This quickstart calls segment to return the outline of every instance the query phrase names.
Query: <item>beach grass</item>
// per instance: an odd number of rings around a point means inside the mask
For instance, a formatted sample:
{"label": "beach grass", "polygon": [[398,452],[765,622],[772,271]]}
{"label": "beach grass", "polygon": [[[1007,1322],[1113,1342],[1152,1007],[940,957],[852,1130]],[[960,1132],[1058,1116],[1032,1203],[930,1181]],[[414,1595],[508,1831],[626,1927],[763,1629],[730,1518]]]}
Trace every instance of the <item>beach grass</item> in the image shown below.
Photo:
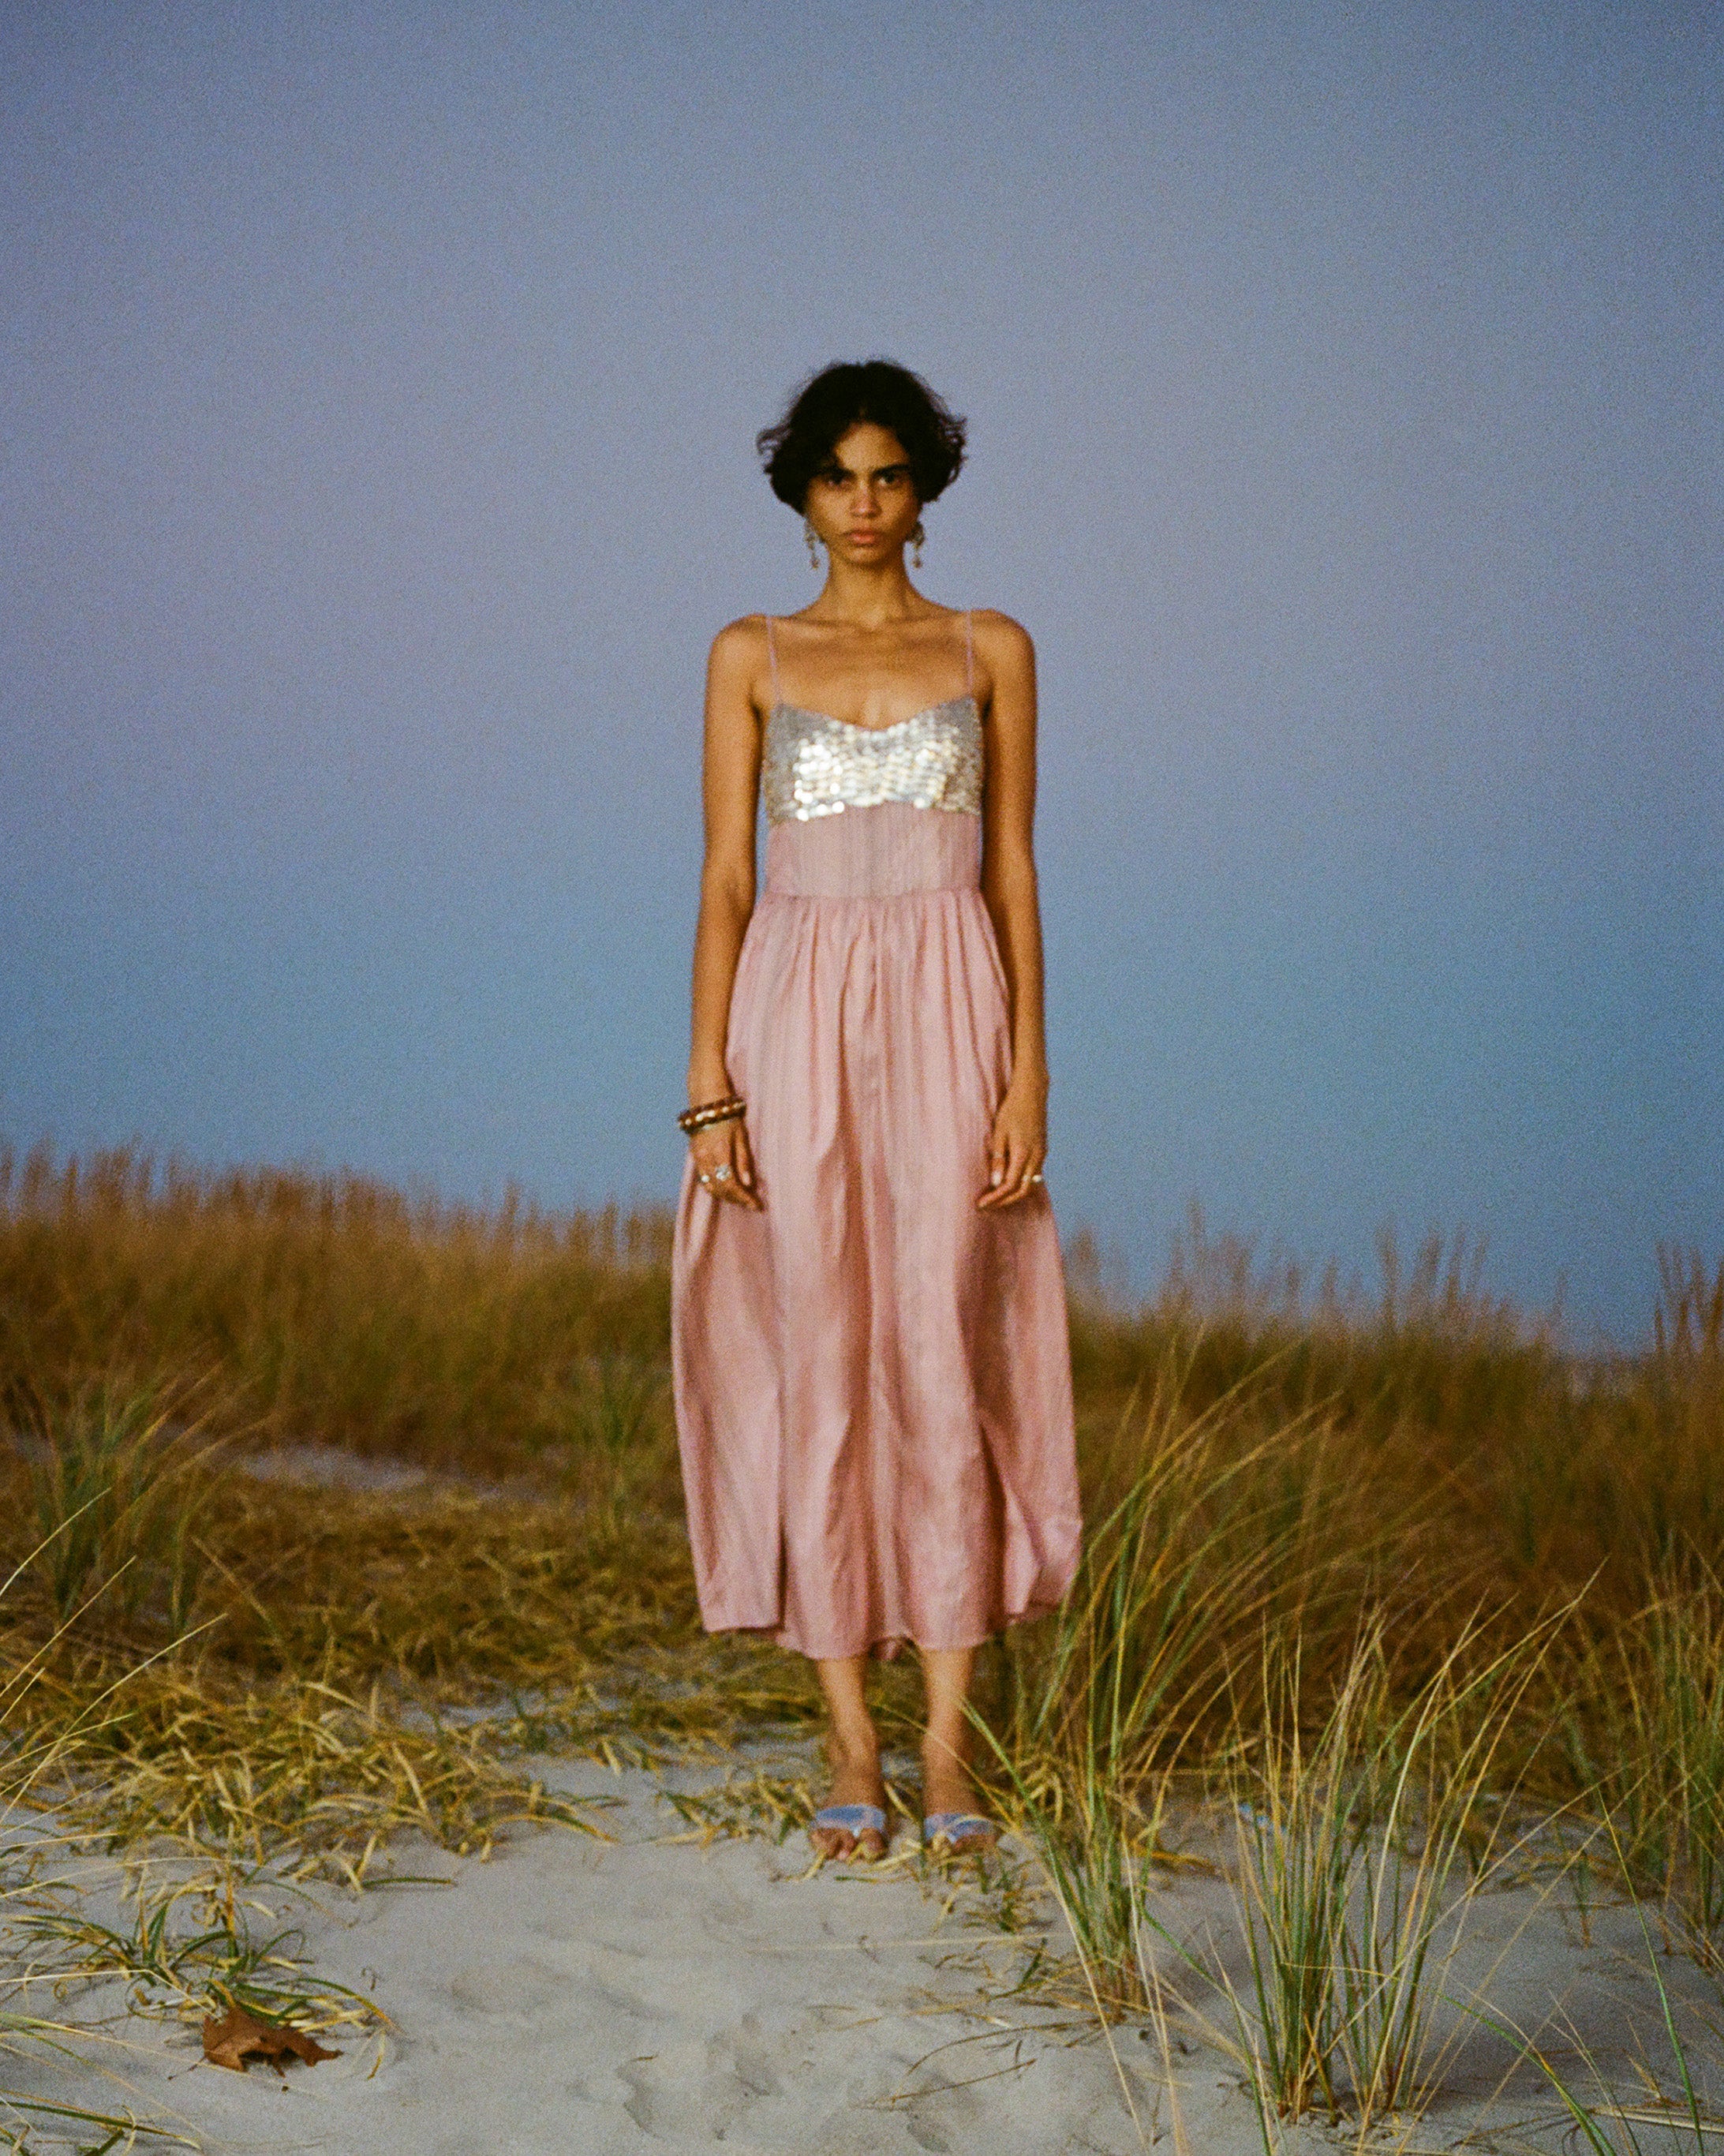
{"label": "beach grass", "polygon": [[261,1445],[307,1441],[495,1476],[528,1470],[548,1454],[567,1463],[593,1425],[594,1402],[620,1363],[644,1373],[664,1369],[667,1328],[669,1228],[661,1213],[605,1211],[553,1217],[511,1200],[489,1213],[408,1196],[367,1179],[256,1170],[207,1174],[123,1151],[57,1165],[41,1150],[23,1159],[0,1149],[0,1402],[11,1422],[82,1398],[95,1384],[119,1394],[191,1396],[208,1432]]}
{"label": "beach grass", "polygon": [[[1394,2107],[1430,2077],[1424,2015],[1441,1924],[1496,1861],[1506,1811],[1568,1821],[1603,1891],[1634,1892],[1686,1948],[1716,1963],[1724,1928],[1724,1265],[1666,1250],[1644,1352],[1586,1358],[1483,1291],[1477,1251],[1430,1243],[1404,1265],[1388,1245],[1369,1296],[1270,1267],[1194,1227],[1162,1291],[1142,1306],[1108,1299],[1086,1250],[1074,1251],[1072,1337],[1088,1533],[1080,1577],[1061,1612],[991,1650],[980,1691],[985,1779],[1041,1854],[1102,2012],[1143,2012],[1158,1996],[1147,1922],[1176,1812],[1234,1820],[1225,1863],[1259,1959],[1241,2002],[1272,2109]],[[265,1170],[207,1174],[125,1153],[63,1163],[0,1155],[0,1521],[7,1747],[79,1827],[129,1848],[166,1842],[228,1864],[280,1861],[360,1882],[403,1828],[480,1851],[512,1821],[596,1822],[545,1790],[535,1757],[572,1749],[618,1765],[816,1722],[809,1671],[759,1641],[700,1635],[680,1502],[669,1385],[669,1226],[662,1214],[461,1209],[351,1178]],[[763,1785],[721,1811],[782,1833],[807,1792]],[[888,1715],[907,1729],[916,1686],[901,1666],[880,1676]]]}
{"label": "beach grass", "polygon": [[814,1697],[805,1671],[753,1643],[707,1640],[695,1625],[685,1552],[672,1532],[610,1502],[527,1494],[503,1498],[445,1487],[388,1493],[280,1484],[228,1466],[200,1496],[200,1599],[185,1630],[162,1602],[127,1606],[116,1585],[60,1623],[44,1563],[23,1570],[3,1612],[12,1654],[40,1656],[35,1682],[22,1692],[8,1735],[51,1734],[85,1707],[77,1746],[57,1762],[63,1816],[126,1845],[164,1836],[198,1852],[254,1860],[290,1847],[305,1863],[358,1881],[393,1834],[409,1827],[459,1852],[485,1852],[505,1824],[538,1819],[582,1824],[581,1810],[547,1794],[532,1771],[533,1756],[554,1749],[630,1764],[694,1747],[716,1753],[747,1727],[808,1719]]}

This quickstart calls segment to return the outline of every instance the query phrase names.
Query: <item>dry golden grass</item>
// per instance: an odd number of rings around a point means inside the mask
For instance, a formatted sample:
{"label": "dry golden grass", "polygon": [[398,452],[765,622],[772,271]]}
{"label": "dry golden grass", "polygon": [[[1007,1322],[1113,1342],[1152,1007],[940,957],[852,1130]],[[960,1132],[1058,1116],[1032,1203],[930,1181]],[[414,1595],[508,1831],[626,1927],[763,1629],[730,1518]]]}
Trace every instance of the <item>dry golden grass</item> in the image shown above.
{"label": "dry golden grass", "polygon": [[[613,1759],[813,1717],[808,1671],[752,1640],[706,1640],[697,1625],[668,1400],[668,1226],[660,1216],[475,1214],[351,1180],[269,1173],[202,1177],[117,1154],[82,1168],[0,1160],[0,1409],[28,1446],[7,1468],[2,1556],[18,1562],[90,1482],[64,1466],[78,1419],[147,1404],[110,1467],[135,1476],[103,1518],[108,1558],[69,1567],[94,1599],[69,1598],[59,1551],[26,1568],[0,1611],[0,1652],[32,1679],[8,1692],[8,1742],[50,1744],[83,1717],[74,1769],[87,1818],[124,1839],[164,1834],[249,1858],[281,1849],[356,1877],[399,1826],[478,1849],[509,1819],[560,1815],[531,1773],[534,1751],[572,1748]],[[1715,1955],[1724,1928],[1724,1271],[1671,1252],[1649,1353],[1590,1365],[1480,1292],[1475,1260],[1432,1246],[1368,1304],[1253,1274],[1245,1253],[1201,1247],[1147,1308],[1121,1312],[1079,1282],[1072,1334],[1090,1532],[1082,1575],[1064,1613],[993,1653],[983,1686],[997,1783],[1064,1871],[1103,1989],[1132,1993],[1142,1865],[1154,1857],[1170,1775],[1233,1793],[1260,1782],[1296,1813],[1262,1708],[1275,1673],[1296,1664],[1312,1736],[1328,1727],[1372,1642],[1373,1701],[1391,1722],[1440,1683],[1455,1700],[1421,1772],[1488,1754],[1503,1789],[1609,1825],[1636,1882],[1655,1887],[1684,1937]],[[249,1452],[305,1443],[420,1464],[444,1477],[406,1494],[331,1493],[243,1472]],[[1536,1671],[1505,1711],[1485,1677],[1537,1635]],[[902,1671],[881,1678],[895,1713],[913,1704]]]}
{"label": "dry golden grass", "polygon": [[43,1402],[75,1399],[95,1378],[132,1390],[194,1387],[208,1427],[264,1443],[304,1440],[493,1474],[520,1471],[579,1442],[608,1368],[619,1360],[649,1370],[664,1361],[668,1304],[668,1222],[659,1214],[546,1215],[512,1203],[487,1215],[403,1194],[354,1177],[316,1178],[267,1170],[205,1175],[121,1152],[57,1168],[39,1152],[23,1162],[0,1150],[0,1405],[13,1420]]}
{"label": "dry golden grass", "polygon": [[[7,1692],[7,1743],[44,1747],[47,1788],[80,1790],[69,1816],[130,1841],[164,1835],[228,1856],[280,1852],[357,1877],[392,1832],[411,1825],[452,1848],[482,1850],[508,1820],[578,1816],[537,1785],[532,1756],[554,1748],[618,1762],[677,1747],[726,1745],[742,1727],[808,1720],[814,1695],[805,1669],[752,1641],[710,1641],[698,1630],[668,1399],[666,1225],[656,1218],[546,1220],[521,1210],[482,1218],[360,1183],[264,1173],[204,1178],[115,1156],[83,1168],[0,1160],[0,1402],[18,1445],[0,1455],[0,1559],[23,1568],[0,1607],[0,1661],[22,1681]],[[303,1486],[246,1472],[249,1455],[305,1443],[447,1470],[423,1488],[392,1494]]]}
{"label": "dry golden grass", "polygon": [[746,1727],[808,1717],[813,1697],[803,1670],[752,1642],[710,1641],[697,1630],[687,1558],[671,1520],[557,1496],[494,1499],[445,1489],[389,1496],[264,1482],[229,1466],[200,1495],[202,1588],[187,1635],[99,1592],[58,1636],[49,1568],[27,1568],[5,1599],[0,1653],[38,1656],[36,1675],[8,1714],[8,1737],[51,1732],[86,1709],[76,1753],[60,1759],[84,1794],[66,1815],[126,1842],[161,1834],[208,1851],[259,1860],[289,1844],[311,1861],[357,1879],[391,1832],[413,1826],[447,1847],[480,1851],[511,1820],[582,1818],[538,1786],[531,1755],[552,1749],[639,1762],[672,1747],[720,1748]]}

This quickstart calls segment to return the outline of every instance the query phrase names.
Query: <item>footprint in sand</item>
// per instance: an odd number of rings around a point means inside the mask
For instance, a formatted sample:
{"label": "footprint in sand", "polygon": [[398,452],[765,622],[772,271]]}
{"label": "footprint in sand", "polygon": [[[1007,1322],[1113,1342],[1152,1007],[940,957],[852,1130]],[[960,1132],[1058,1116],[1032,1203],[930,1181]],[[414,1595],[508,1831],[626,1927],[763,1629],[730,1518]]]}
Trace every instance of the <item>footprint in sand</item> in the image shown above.
{"label": "footprint in sand", "polygon": [[781,2092],[781,2084],[763,2048],[744,2032],[726,2032],[706,2042],[671,2046],[652,2057],[631,2061],[619,2069],[619,2076],[632,2092],[623,2107],[638,2128],[655,2138],[671,2138],[698,2132],[714,2140],[724,2138],[745,2114]]}
{"label": "footprint in sand", "polygon": [[949,2156],[949,2152],[974,2146],[967,2130],[977,2123],[977,2103],[968,2093],[944,2082],[923,2090],[902,2108],[905,2125],[911,2142],[931,2156]]}
{"label": "footprint in sand", "polygon": [[490,2017],[530,2020],[556,2005],[567,1992],[567,1978],[527,1958],[501,1963],[474,1963],[459,1967],[448,1981],[450,1995],[464,2008]]}

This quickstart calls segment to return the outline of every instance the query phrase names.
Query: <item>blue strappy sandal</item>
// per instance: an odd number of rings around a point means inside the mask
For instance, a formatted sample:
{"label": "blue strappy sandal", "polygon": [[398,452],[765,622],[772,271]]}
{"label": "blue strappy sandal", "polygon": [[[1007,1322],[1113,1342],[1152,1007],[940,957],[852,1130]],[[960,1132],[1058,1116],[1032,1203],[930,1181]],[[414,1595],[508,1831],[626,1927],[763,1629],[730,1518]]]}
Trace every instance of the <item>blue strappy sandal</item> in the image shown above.
{"label": "blue strappy sandal", "polygon": [[922,1823],[923,1846],[931,1853],[938,1853],[939,1845],[944,1843],[947,1855],[966,1855],[997,1847],[998,1836],[994,1823],[981,1815],[960,1812],[946,1812],[926,1815]]}
{"label": "blue strappy sandal", "polygon": [[866,1861],[871,1853],[861,1850],[861,1835],[870,1832],[880,1836],[883,1851],[889,1840],[885,1810],[869,1804],[831,1805],[817,1811],[809,1824],[809,1831],[829,1830],[850,1833],[855,1839],[854,1845],[845,1858],[827,1860],[844,1861],[859,1856]]}

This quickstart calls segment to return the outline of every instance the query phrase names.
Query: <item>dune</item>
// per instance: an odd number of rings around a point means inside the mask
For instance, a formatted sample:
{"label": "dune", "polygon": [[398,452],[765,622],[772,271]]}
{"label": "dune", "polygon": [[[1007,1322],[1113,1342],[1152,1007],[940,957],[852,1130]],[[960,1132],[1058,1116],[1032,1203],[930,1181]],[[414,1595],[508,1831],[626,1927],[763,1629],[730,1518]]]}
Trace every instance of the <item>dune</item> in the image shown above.
{"label": "dune", "polygon": [[[329,2035],[337,2058],[239,2075],[206,2063],[196,2029],[129,2014],[117,1979],[85,1989],[65,2008],[88,2031],[74,2054],[14,2056],[5,2078],[22,2094],[147,2118],[211,2152],[331,2151],[344,2156],[649,2156],[655,2151],[795,2151],[800,2156],[977,2152],[983,2156],[1126,2156],[1154,2147],[1190,2156],[1261,2156],[1263,2141],[1240,2062],[1212,2038],[1226,2020],[1221,1992],[1196,1997],[1164,2031],[1123,2021],[1105,2037],[1092,2016],[1013,1989],[1039,1943],[1060,1951],[1066,1938],[1023,1851],[1005,1853],[1014,1892],[991,1892],[969,1867],[927,1870],[904,1841],[884,1866],[810,1869],[803,1841],[692,1838],[651,1777],[565,1763],[557,1786],[592,1800],[607,1840],[558,1830],[519,1834],[481,1863],[403,1841],[365,1895],[257,1883],[321,1978],[351,1985],[388,2017],[381,2030]],[[1509,2045],[1464,2011],[1473,1985],[1526,2028],[1551,2027],[1558,2005],[1596,2052],[1629,2071],[1636,2053],[1669,2074],[1660,2009],[1631,1910],[1596,1912],[1583,1933],[1572,1906],[1532,1883],[1479,1902],[1449,1988],[1470,2030],[1428,2114],[1373,2131],[1371,2149],[1560,2148],[1567,2120]],[[1172,1938],[1227,1938],[1231,1906],[1219,1879],[1190,1872],[1157,1880],[1151,1906]],[[74,1867],[84,1907],[112,1911],[125,1883],[117,1862],[94,1858]],[[1287,2151],[1352,2146],[1352,2133],[1311,2121],[1279,2134]],[[1710,1989],[1692,1964],[1671,1962],[1679,1986],[1700,2000]],[[693,1766],[664,1779],[692,1790],[712,1778]],[[1643,2122],[1643,2148],[1683,2145]]]}

